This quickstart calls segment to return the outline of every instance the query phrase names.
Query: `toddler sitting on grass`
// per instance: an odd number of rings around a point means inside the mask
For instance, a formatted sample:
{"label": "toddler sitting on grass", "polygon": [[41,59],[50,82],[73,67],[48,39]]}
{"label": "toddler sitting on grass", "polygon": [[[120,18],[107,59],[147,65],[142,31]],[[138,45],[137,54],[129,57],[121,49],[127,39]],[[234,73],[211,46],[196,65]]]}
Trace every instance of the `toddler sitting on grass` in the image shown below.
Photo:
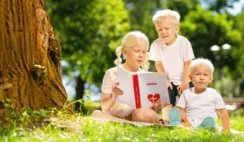
{"label": "toddler sitting on grass", "polygon": [[[186,126],[191,126],[195,128],[201,127],[206,129],[210,129],[218,126],[216,122],[219,114],[223,127],[222,131],[229,131],[230,129],[228,112],[225,107],[225,104],[221,95],[214,89],[207,86],[212,82],[214,69],[213,64],[207,59],[200,58],[192,61],[190,68],[190,74],[189,76],[194,86],[183,91],[178,102],[176,106],[180,112],[181,121],[185,124],[189,124]],[[177,115],[177,108],[170,110],[169,115],[169,121],[171,121],[171,125],[173,123],[177,123],[177,121],[172,121],[177,117],[180,119]]]}

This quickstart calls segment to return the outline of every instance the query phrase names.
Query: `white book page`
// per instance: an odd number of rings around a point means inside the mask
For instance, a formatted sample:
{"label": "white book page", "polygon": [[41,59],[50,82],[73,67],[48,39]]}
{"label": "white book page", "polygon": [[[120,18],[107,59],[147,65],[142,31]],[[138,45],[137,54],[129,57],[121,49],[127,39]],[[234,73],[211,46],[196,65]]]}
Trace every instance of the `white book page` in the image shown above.
{"label": "white book page", "polygon": [[117,67],[118,77],[118,84],[119,82],[118,88],[119,88],[123,91],[123,95],[119,96],[118,95],[116,99],[117,103],[121,103],[129,105],[129,106],[134,109],[137,107],[135,106],[134,91],[133,86],[132,73],[131,73],[127,71],[121,67]]}

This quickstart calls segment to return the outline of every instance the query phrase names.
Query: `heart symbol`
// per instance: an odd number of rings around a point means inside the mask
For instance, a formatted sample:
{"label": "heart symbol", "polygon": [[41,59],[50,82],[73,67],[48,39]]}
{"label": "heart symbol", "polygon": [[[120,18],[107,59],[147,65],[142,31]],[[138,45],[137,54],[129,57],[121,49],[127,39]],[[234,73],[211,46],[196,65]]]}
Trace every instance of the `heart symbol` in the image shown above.
{"label": "heart symbol", "polygon": [[148,100],[153,103],[157,102],[160,98],[160,96],[157,92],[157,94],[152,95],[154,94],[148,94]]}

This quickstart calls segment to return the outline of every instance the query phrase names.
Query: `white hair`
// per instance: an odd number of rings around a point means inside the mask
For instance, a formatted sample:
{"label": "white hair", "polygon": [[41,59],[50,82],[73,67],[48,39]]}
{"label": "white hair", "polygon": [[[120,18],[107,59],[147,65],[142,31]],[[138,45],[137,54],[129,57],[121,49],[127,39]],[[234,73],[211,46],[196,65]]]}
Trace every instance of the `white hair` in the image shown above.
{"label": "white hair", "polygon": [[[121,65],[122,61],[121,57],[123,48],[133,48],[138,42],[139,40],[139,42],[144,44],[147,48],[148,50],[149,46],[149,41],[146,35],[143,33],[139,31],[131,31],[133,32],[129,32],[123,39],[122,42],[122,46],[117,47],[116,52],[117,58],[114,62],[116,65],[117,66]],[[149,57],[148,52],[145,60],[146,61],[142,64],[142,68],[147,71],[149,69],[149,65],[150,65],[148,61]]]}
{"label": "white hair", "polygon": [[164,18],[170,17],[171,18],[174,20],[175,20],[175,21],[178,26],[180,19],[180,15],[177,11],[166,9],[165,10],[161,10],[156,12],[156,14],[154,14],[153,19],[152,19],[154,23],[155,24],[158,20],[158,19],[163,17]]}
{"label": "white hair", "polygon": [[211,61],[207,59],[202,58],[198,58],[196,59],[195,59],[191,62],[190,67],[190,73],[193,73],[193,69],[197,66],[203,64],[209,67],[209,68],[211,72],[212,75],[214,71],[214,67]]}

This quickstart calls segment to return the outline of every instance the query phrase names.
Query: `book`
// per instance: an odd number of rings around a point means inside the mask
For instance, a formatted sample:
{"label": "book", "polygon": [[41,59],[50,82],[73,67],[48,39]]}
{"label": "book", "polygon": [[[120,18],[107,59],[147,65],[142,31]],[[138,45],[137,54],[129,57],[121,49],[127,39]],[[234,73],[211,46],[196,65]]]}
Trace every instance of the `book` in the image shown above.
{"label": "book", "polygon": [[170,103],[169,99],[169,95],[166,83],[166,75],[163,73],[151,72],[147,72],[131,73],[127,71],[121,67],[117,67],[118,81],[119,85],[117,86],[123,91],[123,95],[119,96],[117,96],[116,101],[119,103],[123,103],[128,105],[133,109],[144,107],[152,107],[154,102],[158,101],[160,99],[162,104],[168,103],[169,104]]}

